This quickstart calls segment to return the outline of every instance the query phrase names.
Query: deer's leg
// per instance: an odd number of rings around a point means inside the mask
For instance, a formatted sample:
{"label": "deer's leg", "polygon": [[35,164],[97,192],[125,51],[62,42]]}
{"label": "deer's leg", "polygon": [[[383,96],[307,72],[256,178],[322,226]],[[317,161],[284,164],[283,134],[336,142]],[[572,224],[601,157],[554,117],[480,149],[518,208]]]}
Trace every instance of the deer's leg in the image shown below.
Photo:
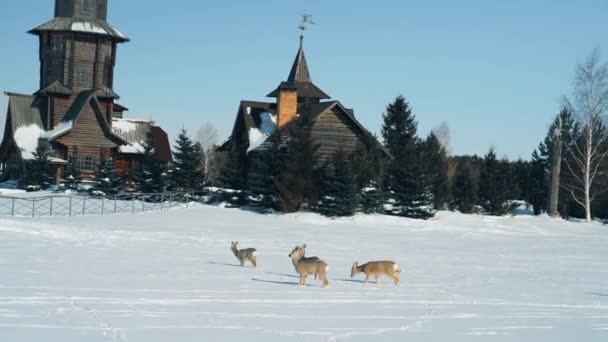
{"label": "deer's leg", "polygon": [[251,262],[253,266],[254,269],[257,269],[257,258],[255,257],[254,256],[251,260]]}
{"label": "deer's leg", "polygon": [[368,277],[370,276],[366,274],[365,278],[364,283],[367,283],[370,277]]}
{"label": "deer's leg", "polygon": [[376,284],[380,283],[379,282],[379,276],[377,275],[376,274],[375,279]]}

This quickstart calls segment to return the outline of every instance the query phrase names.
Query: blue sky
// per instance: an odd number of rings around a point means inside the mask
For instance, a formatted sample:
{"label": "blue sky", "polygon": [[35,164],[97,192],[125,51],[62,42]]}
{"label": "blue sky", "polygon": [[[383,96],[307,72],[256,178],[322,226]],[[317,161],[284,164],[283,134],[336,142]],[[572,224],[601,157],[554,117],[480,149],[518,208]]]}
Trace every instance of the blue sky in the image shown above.
{"label": "blue sky", "polygon": [[[418,120],[421,135],[444,121],[451,128],[454,154],[482,154],[494,145],[500,155],[527,158],[543,137],[552,118],[559,110],[560,97],[569,91],[575,63],[597,46],[602,50],[604,59],[608,59],[608,0],[453,1],[357,0],[185,0],[169,2],[134,0],[109,0],[109,22],[133,39],[119,48],[115,84],[121,103],[131,109],[129,118],[152,118],[173,137],[183,126],[193,132],[206,121],[214,123],[223,139],[229,135],[240,99],[265,100],[264,96],[286,78],[298,46],[298,14],[304,10],[311,13],[318,24],[306,33],[305,46],[313,81],[334,98],[355,109],[357,117],[372,131],[379,133],[383,108],[396,96],[402,94],[410,101]],[[39,70],[36,38],[24,32],[52,18],[54,0],[21,0],[1,7],[0,15],[0,90],[28,93],[37,91]],[[0,102],[2,121],[6,111],[6,98],[2,95]]]}

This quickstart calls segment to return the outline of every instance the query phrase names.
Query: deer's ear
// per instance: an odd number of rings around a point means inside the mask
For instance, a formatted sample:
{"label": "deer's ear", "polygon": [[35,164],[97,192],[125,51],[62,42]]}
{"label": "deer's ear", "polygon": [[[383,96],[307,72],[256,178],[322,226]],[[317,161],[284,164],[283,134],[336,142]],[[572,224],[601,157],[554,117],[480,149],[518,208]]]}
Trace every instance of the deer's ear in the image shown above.
{"label": "deer's ear", "polygon": [[304,245],[303,243],[302,248],[306,248],[307,247],[305,243]]}

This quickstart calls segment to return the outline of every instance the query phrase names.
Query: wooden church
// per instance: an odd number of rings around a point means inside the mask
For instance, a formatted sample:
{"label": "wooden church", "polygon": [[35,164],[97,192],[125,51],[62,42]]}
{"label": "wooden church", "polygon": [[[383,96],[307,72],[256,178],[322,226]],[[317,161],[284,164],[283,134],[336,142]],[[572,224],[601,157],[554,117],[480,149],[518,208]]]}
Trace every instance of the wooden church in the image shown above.
{"label": "wooden church", "polygon": [[[311,134],[314,144],[319,146],[318,152],[320,160],[325,160],[337,153],[350,153],[359,147],[371,143],[377,143],[376,139],[370,139],[371,134],[356,118],[353,109],[348,108],[336,100],[331,100],[330,96],[313,83],[310,74],[303,47],[303,38],[301,35],[299,49],[287,80],[280,83],[278,87],[266,96],[277,100],[272,102],[241,101],[232,133],[230,138],[219,150],[224,151],[234,151],[242,155],[245,163],[245,173],[256,162],[255,158],[269,147],[266,138],[277,131],[284,133],[295,127],[294,122],[304,115],[312,115],[312,123]],[[245,177],[250,178],[249,172]]]}
{"label": "wooden church", "polygon": [[165,163],[171,160],[170,144],[166,133],[152,121],[124,119],[122,114],[128,109],[116,102],[120,98],[114,90],[114,72],[118,45],[130,41],[127,37],[107,22],[107,0],[55,0],[55,17],[48,22],[28,32],[39,37],[40,81],[39,90],[32,95],[7,92],[9,102],[4,135],[0,150],[0,165],[3,180],[17,180],[22,178],[27,169],[27,161],[32,159],[37,147],[42,144],[50,151],[52,165],[56,178],[59,182],[68,157],[74,152],[78,155],[85,180],[93,173],[100,158],[112,157],[120,174],[125,176],[136,166],[143,150],[142,144],[151,133],[158,147],[157,158]]}

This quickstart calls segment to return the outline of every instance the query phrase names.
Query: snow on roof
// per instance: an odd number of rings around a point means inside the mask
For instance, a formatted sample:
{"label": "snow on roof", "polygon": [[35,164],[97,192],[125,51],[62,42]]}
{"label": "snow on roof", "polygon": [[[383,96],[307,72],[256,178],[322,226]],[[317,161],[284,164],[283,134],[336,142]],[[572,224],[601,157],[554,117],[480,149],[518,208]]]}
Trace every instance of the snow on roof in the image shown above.
{"label": "snow on roof", "polygon": [[112,121],[112,127],[114,131],[119,131],[127,134],[136,130],[139,124],[146,124],[153,125],[153,121],[125,119],[115,118]]}
{"label": "snow on roof", "polygon": [[34,159],[34,154],[38,146],[39,139],[44,132],[42,128],[35,124],[31,124],[33,125],[19,127],[14,134],[14,139],[18,147],[21,151],[22,158],[25,160],[30,160]]}
{"label": "snow on roof", "polygon": [[89,33],[104,34],[113,33],[121,38],[127,39],[127,37],[115,28],[112,28],[114,32],[110,32],[105,28],[96,24],[95,22],[89,21],[85,21],[77,22],[79,21],[71,23],[71,30],[81,32]]}
{"label": "snow on roof", "polygon": [[269,136],[277,130],[277,117],[271,113],[267,112],[260,113],[260,126],[257,128],[251,127],[249,131],[249,147],[247,152],[253,151],[260,146],[266,141]]}
{"label": "snow on roof", "polygon": [[39,137],[41,138],[49,140],[54,140],[59,137],[63,135],[69,131],[73,128],[73,121],[69,120],[71,121],[66,121],[62,122],[58,125],[52,130],[47,132],[45,132]]}
{"label": "snow on roof", "polygon": [[125,145],[119,146],[119,151],[120,153],[131,154],[139,154],[143,153],[145,148],[141,142],[137,142],[133,143],[128,144],[130,145]]}

